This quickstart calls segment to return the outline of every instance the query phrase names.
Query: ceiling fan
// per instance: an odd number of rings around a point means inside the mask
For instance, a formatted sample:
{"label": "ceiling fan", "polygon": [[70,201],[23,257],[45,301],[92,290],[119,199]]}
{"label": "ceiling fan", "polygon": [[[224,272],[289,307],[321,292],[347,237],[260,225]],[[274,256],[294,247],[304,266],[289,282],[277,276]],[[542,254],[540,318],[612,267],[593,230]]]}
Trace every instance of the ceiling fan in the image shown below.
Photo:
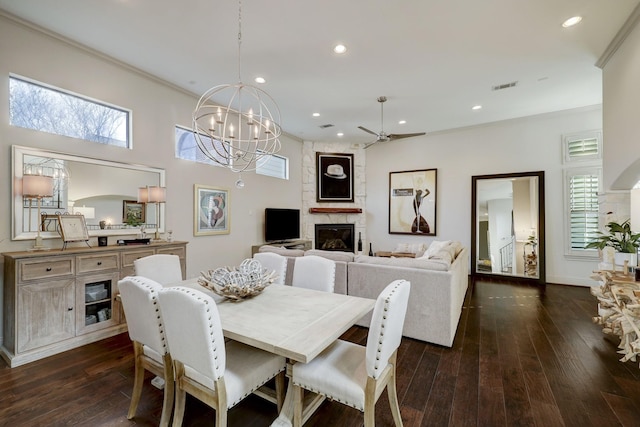
{"label": "ceiling fan", "polygon": [[384,119],[383,105],[387,100],[386,96],[381,96],[376,99],[380,103],[381,109],[381,131],[378,133],[372,131],[362,126],[358,126],[358,128],[368,133],[376,136],[376,140],[371,143],[367,144],[364,148],[368,148],[376,143],[381,142],[393,141],[393,140],[424,135],[427,133],[423,132],[414,133],[396,134],[386,134],[383,129]]}

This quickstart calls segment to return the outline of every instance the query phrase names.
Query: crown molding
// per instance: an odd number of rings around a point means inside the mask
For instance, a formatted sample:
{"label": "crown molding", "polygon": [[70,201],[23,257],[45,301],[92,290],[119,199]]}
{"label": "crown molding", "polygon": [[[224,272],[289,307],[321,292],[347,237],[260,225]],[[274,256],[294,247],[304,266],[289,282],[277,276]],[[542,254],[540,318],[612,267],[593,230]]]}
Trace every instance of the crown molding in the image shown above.
{"label": "crown molding", "polygon": [[640,20],[640,4],[638,4],[629,16],[621,28],[595,64],[598,68],[603,69],[636,26]]}

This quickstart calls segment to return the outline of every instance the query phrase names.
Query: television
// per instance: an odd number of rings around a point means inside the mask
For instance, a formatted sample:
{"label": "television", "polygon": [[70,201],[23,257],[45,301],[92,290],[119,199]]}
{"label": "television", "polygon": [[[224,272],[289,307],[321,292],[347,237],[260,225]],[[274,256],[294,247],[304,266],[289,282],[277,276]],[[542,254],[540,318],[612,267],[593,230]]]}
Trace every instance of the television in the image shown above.
{"label": "television", "polygon": [[266,242],[282,242],[301,238],[300,237],[300,209],[265,208],[265,224],[264,229]]}

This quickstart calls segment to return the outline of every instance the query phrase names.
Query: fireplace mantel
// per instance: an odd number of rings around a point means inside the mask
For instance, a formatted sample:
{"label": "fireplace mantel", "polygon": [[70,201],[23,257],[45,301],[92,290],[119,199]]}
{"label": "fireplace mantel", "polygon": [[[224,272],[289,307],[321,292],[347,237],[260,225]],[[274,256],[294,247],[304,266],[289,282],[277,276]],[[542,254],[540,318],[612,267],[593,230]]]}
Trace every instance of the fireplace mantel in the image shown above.
{"label": "fireplace mantel", "polygon": [[348,208],[328,207],[324,208],[320,207],[309,207],[309,213],[314,214],[342,213],[349,214],[357,214],[362,213],[362,208]]}

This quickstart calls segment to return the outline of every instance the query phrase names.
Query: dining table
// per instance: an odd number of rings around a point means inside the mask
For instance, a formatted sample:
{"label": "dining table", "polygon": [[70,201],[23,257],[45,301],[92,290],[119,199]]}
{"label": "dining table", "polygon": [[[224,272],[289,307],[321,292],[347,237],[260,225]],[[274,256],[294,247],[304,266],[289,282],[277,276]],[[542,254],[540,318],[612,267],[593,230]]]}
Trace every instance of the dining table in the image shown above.
{"label": "dining table", "polygon": [[[165,286],[184,286],[202,291],[212,296],[216,302],[223,332],[225,337],[286,357],[288,362],[287,375],[290,376],[292,363],[307,363],[312,360],[372,309],[376,300],[340,294],[324,292],[286,285],[270,285],[257,295],[237,301],[225,298],[204,287],[194,278],[179,283],[175,283]],[[284,403],[279,415],[271,426],[291,426],[294,408],[292,382],[289,381]],[[313,396],[305,400],[304,419],[308,419],[322,402],[324,398],[320,396]]]}

